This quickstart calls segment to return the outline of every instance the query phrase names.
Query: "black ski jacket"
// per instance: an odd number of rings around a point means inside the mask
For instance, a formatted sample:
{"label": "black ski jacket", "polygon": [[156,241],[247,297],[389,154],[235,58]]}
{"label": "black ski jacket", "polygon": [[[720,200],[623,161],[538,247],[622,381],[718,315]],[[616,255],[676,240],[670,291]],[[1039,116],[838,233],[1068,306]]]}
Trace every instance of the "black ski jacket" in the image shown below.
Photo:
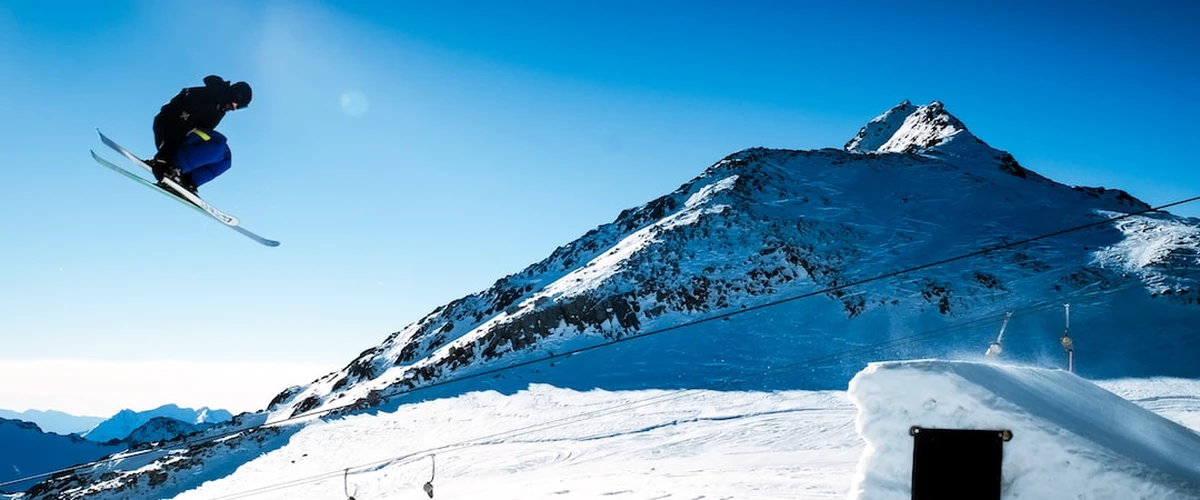
{"label": "black ski jacket", "polygon": [[196,128],[211,131],[218,125],[226,113],[225,106],[229,101],[230,83],[217,75],[211,75],[204,78],[204,86],[185,88],[161,108],[160,112],[155,117],[153,126],[156,145],[159,151],[159,157],[171,158],[189,132]]}

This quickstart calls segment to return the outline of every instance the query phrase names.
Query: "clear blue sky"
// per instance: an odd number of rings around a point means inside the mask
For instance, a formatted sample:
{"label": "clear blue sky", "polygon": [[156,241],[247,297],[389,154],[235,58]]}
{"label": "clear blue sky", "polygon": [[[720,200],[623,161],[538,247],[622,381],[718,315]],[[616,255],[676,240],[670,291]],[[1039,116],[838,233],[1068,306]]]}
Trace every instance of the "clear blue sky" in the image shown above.
{"label": "clear blue sky", "polygon": [[[1063,183],[1122,188],[1154,205],[1200,194],[1195,151],[1200,5],[1194,2],[893,2],[515,1],[143,1],[75,2],[46,0],[0,3],[0,134],[4,179],[0,186],[0,365],[59,358],[131,364],[171,360],[212,365],[294,363],[315,367],[290,383],[304,383],[344,363],[439,305],[489,286],[627,209],[671,191],[729,153],[755,146],[801,149],[842,146],[866,122],[905,98],[919,104],[939,99],[978,136],[1042,174]],[[144,156],[152,154],[151,119],[175,92],[211,73],[252,83],[256,94],[251,108],[228,115],[220,127],[234,150],[234,169],[200,191],[251,229],[284,242],[274,249],[259,246],[92,163],[88,148],[118,160],[96,140],[95,127]],[[23,399],[8,398],[0,386],[0,408],[21,409]],[[1200,216],[1200,206],[1175,211]]]}

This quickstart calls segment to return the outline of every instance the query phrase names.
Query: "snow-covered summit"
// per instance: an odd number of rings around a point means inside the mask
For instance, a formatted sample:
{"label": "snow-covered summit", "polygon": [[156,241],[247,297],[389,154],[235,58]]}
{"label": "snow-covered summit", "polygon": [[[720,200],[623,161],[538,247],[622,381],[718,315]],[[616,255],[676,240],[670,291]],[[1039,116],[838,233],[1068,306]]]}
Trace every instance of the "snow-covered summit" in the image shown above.
{"label": "snow-covered summit", "polygon": [[906,100],[898,105],[876,117],[861,129],[858,134],[845,145],[845,149],[850,152],[867,153],[914,152],[924,149],[947,145],[953,141],[960,141],[971,144],[984,144],[969,132],[963,123],[944,109],[944,105],[939,101],[932,101],[929,105],[915,106]]}
{"label": "snow-covered summit", "polygon": [[872,152],[877,151],[893,137],[916,108],[909,100],[904,100],[899,104],[876,117],[862,127],[856,136],[846,143],[844,150],[855,152]]}

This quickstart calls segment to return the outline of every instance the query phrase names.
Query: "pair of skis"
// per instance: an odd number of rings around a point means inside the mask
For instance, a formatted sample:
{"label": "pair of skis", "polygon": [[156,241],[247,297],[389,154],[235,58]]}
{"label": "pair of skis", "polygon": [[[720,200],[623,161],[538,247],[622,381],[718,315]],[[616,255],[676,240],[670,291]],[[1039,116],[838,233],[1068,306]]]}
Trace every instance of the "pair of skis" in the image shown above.
{"label": "pair of skis", "polygon": [[[169,178],[164,178],[161,185],[117,165],[101,157],[93,150],[91,154],[95,161],[108,168],[147,187],[151,188],[208,216],[239,233],[263,245],[271,247],[279,246],[279,242],[265,238],[240,226],[240,221],[234,216],[224,213]],[[132,153],[97,130],[103,143],[136,164],[152,172],[152,168]]]}

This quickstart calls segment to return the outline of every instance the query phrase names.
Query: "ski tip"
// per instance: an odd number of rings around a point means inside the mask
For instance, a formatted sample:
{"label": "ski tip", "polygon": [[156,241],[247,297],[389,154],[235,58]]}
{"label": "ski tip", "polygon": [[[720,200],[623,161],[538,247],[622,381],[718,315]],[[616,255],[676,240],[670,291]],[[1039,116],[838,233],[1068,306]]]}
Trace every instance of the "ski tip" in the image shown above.
{"label": "ski tip", "polygon": [[276,247],[280,246],[280,242],[278,241],[268,239],[238,226],[229,226],[234,230],[267,247]]}

